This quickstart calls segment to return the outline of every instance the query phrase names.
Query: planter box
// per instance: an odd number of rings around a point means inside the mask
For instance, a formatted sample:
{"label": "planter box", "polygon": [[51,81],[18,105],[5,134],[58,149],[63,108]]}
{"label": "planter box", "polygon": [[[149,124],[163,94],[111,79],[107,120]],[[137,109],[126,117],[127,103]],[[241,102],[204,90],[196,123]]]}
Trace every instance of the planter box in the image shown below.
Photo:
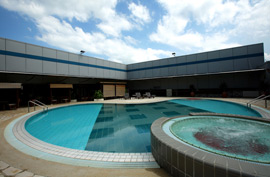
{"label": "planter box", "polygon": [[102,99],[94,99],[94,101],[104,101],[104,98],[100,98]]}
{"label": "planter box", "polygon": [[77,102],[77,99],[71,99],[70,103],[71,102]]}

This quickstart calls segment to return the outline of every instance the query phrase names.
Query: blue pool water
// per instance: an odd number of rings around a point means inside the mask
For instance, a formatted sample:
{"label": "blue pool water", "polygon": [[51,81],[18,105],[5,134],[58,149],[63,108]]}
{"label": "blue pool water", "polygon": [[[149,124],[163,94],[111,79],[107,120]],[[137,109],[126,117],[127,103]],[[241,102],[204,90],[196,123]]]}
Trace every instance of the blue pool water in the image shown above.
{"label": "blue pool water", "polygon": [[98,115],[102,107],[102,104],[93,104],[89,105],[85,105],[71,106],[55,109],[50,110],[47,112],[43,112],[34,116],[27,120],[25,125],[25,129],[32,135],[39,139],[48,143],[69,148],[76,149],[84,150],[91,132],[92,130]]}
{"label": "blue pool water", "polygon": [[182,105],[191,106],[195,108],[201,109],[210,112],[220,113],[229,114],[236,114],[248,116],[261,117],[261,115],[257,112],[246,108],[246,107],[235,103],[222,101],[216,100],[207,100],[203,99],[195,100],[191,100],[179,99],[177,100],[171,100],[171,102],[177,103]]}
{"label": "blue pool water", "polygon": [[[93,151],[114,152],[121,152],[125,153],[138,152],[151,152],[150,135],[150,127],[153,121],[161,117],[172,117],[184,115],[187,115],[191,112],[212,112],[236,114],[261,117],[256,111],[237,104],[211,100],[172,100],[163,102],[147,104],[128,104],[124,105],[118,104],[87,104],[63,107],[63,108],[52,109],[47,112],[41,113],[28,119],[25,126],[26,130],[32,135],[43,141],[53,144],[69,148]],[[226,109],[232,109],[231,113]],[[221,106],[217,106],[217,104],[221,104]],[[207,107],[207,104],[212,105]]]}

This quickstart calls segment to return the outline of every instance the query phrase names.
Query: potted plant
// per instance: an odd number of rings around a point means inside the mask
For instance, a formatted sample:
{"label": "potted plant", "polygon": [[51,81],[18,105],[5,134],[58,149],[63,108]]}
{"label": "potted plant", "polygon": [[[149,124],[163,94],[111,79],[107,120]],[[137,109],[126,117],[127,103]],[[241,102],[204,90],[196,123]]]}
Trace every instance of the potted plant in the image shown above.
{"label": "potted plant", "polygon": [[195,96],[195,88],[193,84],[191,84],[190,87],[190,96],[193,97]]}
{"label": "potted plant", "polygon": [[71,94],[71,102],[77,102],[77,96],[76,92],[72,89]]}
{"label": "potted plant", "polygon": [[103,95],[101,91],[102,90],[96,90],[93,97],[94,97],[94,101],[103,101],[104,100]]}
{"label": "potted plant", "polygon": [[227,96],[227,84],[224,82],[220,84],[220,88],[222,92],[222,96],[223,98],[227,98],[228,94]]}

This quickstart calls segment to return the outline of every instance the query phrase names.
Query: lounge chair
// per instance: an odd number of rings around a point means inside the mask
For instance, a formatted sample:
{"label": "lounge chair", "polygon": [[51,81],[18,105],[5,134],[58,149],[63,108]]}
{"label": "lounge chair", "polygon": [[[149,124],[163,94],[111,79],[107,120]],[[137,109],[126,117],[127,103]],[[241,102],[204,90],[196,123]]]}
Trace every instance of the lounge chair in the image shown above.
{"label": "lounge chair", "polygon": [[155,98],[155,95],[151,95],[151,93],[150,92],[146,92],[144,95],[144,97],[151,98]]}
{"label": "lounge chair", "polygon": [[142,97],[140,92],[136,92],[136,94],[135,95],[137,99],[144,98]]}
{"label": "lounge chair", "polygon": [[12,110],[13,110],[17,109],[17,105],[13,103],[11,104],[7,104],[9,105],[9,109]]}

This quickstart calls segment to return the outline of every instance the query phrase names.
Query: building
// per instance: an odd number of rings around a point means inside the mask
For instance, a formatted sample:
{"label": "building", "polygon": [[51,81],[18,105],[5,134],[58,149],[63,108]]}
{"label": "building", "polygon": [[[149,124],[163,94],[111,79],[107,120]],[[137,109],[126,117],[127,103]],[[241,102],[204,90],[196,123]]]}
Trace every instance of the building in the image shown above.
{"label": "building", "polygon": [[28,100],[37,99],[46,103],[69,101],[72,99],[82,100],[92,100],[93,95],[95,90],[102,89],[105,98],[109,98],[122,97],[127,91],[131,94],[138,92],[144,93],[148,91],[158,96],[190,96],[191,91],[195,92],[196,96],[221,96],[222,91],[226,91],[229,97],[253,97],[259,95],[261,91],[268,89],[269,77],[269,64],[264,62],[264,50],[263,43],[213,51],[174,57],[151,61],[132,64],[127,65],[77,54],[67,52],[44,47],[16,41],[8,39],[0,38],[0,109],[6,109],[7,104],[27,105]]}

